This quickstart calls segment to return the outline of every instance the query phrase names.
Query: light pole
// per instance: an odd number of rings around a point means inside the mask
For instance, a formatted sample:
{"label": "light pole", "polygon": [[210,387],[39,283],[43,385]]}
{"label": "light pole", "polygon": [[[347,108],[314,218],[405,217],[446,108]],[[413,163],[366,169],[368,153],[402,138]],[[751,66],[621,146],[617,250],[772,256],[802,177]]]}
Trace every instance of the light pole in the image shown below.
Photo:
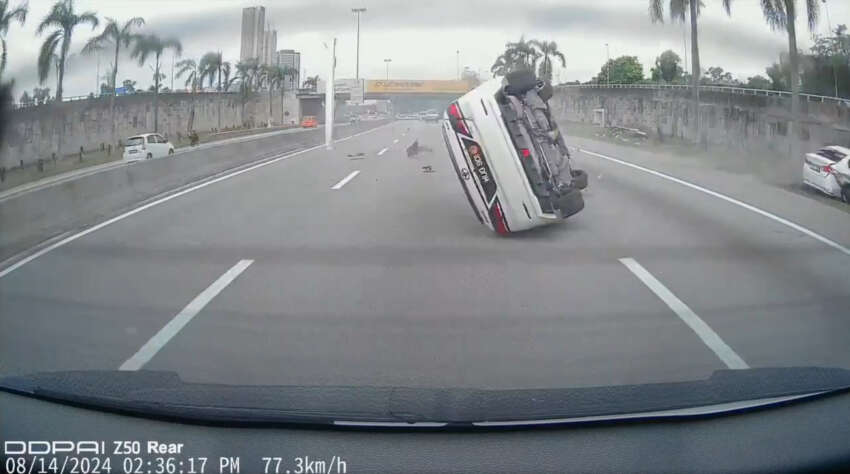
{"label": "light pole", "polygon": [[325,89],[325,144],[327,150],[333,150],[333,131],[334,109],[334,93],[335,71],[336,61],[335,52],[337,39],[333,38],[332,47],[329,48],[327,44],[323,45],[329,50],[329,65],[328,80]]}
{"label": "light pole", "polygon": [[459,81],[460,77],[459,59],[459,55],[460,51],[458,50],[456,50],[456,77]]}
{"label": "light pole", "polygon": [[606,87],[610,87],[610,68],[611,70],[610,55],[609,44],[607,43],[605,44],[606,50],[606,55],[607,59],[606,66],[606,73],[607,71],[606,78]]}
{"label": "light pole", "polygon": [[391,61],[392,63],[392,59],[388,58],[387,58],[383,60],[385,62],[386,68],[386,80],[390,79],[389,78],[389,65]]}
{"label": "light pole", "polygon": [[[832,60],[832,65],[834,80],[834,96],[838,97],[837,73],[836,62],[836,52],[834,50]],[[825,9],[827,20],[828,27],[829,31],[828,32],[831,36],[832,30],[828,7],[826,0],[822,0]],[[836,46],[835,42],[834,40],[833,45]]]}
{"label": "light pole", "polygon": [[357,25],[356,52],[356,80],[359,85],[359,51],[360,29],[360,14],[368,10],[365,8],[352,8],[351,11],[355,14],[356,18]]}

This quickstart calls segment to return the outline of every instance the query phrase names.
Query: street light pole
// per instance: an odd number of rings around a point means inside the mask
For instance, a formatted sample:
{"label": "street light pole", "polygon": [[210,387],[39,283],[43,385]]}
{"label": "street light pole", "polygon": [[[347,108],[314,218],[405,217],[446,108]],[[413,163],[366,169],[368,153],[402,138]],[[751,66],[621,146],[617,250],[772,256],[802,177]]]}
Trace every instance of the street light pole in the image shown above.
{"label": "street light pole", "polygon": [[607,43],[605,44],[606,48],[606,57],[607,55],[606,70],[607,74],[606,75],[606,87],[610,87],[610,71],[611,67],[610,60],[610,55],[609,44]]}
{"label": "street light pole", "polygon": [[325,144],[327,150],[333,150],[333,137],[334,103],[335,95],[334,91],[335,73],[336,59],[335,52],[337,39],[333,38],[332,48],[328,48],[326,43],[325,46],[329,51],[329,65],[328,80],[325,89]]}
{"label": "street light pole", "polygon": [[456,50],[456,79],[460,79],[459,59],[459,50]]}
{"label": "street light pole", "polygon": [[392,60],[393,59],[388,58],[386,59],[384,59],[384,61],[386,65],[386,80],[390,79],[389,78],[389,65]]}
{"label": "street light pole", "polygon": [[352,8],[351,11],[355,14],[356,18],[357,25],[356,50],[356,79],[359,85],[359,58],[360,26],[360,14],[368,10],[365,8]]}

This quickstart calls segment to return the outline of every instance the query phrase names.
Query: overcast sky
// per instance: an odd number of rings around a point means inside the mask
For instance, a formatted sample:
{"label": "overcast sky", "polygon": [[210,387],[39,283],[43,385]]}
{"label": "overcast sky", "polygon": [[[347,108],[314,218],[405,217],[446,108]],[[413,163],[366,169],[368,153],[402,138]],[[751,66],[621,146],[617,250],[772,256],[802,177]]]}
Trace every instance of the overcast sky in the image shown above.
{"label": "overcast sky", "polygon": [[[301,52],[302,74],[326,76],[327,54],[322,44],[335,36],[338,40],[338,78],[355,77],[355,23],[350,8],[361,5],[369,10],[361,16],[361,77],[379,79],[385,76],[384,58],[391,58],[390,77],[400,79],[453,79],[456,75],[456,51],[460,49],[460,63],[487,75],[494,59],[504,48],[504,44],[521,36],[556,41],[567,58],[566,68],[556,68],[555,79],[586,81],[597,73],[605,59],[605,43],[609,43],[611,57],[627,54],[639,57],[647,74],[659,53],[670,48],[683,57],[685,28],[680,24],[653,24],[648,17],[647,0],[398,0],[294,0],[258,2],[235,0],[75,0],[77,12],[92,10],[100,16],[122,20],[139,15],[147,20],[145,31],[178,38],[184,46],[183,57],[199,58],[206,51],[221,50],[228,61],[238,62],[242,7],[264,4],[267,18],[278,32],[278,49],[294,49]],[[719,0],[704,0],[707,6],[700,19],[700,50],[702,67],[721,66],[740,79],[760,73],[788,47],[785,34],[771,31],[764,21],[757,0],[735,0],[731,19],[722,11]],[[29,0],[30,12],[25,26],[12,25],[6,37],[9,51],[6,75],[16,79],[16,95],[37,85],[36,62],[41,39],[34,31],[53,3],[49,0]],[[87,25],[75,29],[65,84],[65,96],[86,95],[97,86],[97,57],[78,54],[87,39],[95,34]],[[126,56],[119,61],[119,82],[129,77],[145,88],[152,83],[150,68],[138,66]],[[833,27],[841,23],[850,24],[850,0],[829,0],[829,16]],[[799,47],[806,50],[813,41],[802,20],[798,23]],[[827,33],[826,11],[821,7],[821,21],[816,32]],[[170,52],[165,61],[166,85],[171,86]],[[103,75],[111,60],[105,53],[99,64]],[[51,75],[45,83],[55,93],[55,78]],[[175,87],[180,88],[180,79],[175,79]],[[14,6],[22,0],[10,0]]]}

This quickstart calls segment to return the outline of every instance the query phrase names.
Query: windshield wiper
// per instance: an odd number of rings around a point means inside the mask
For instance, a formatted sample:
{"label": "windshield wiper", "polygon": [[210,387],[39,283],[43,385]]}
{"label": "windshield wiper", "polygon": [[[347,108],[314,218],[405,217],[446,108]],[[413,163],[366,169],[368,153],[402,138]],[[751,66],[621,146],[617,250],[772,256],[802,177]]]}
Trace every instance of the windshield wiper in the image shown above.
{"label": "windshield wiper", "polygon": [[399,387],[305,386],[265,386],[186,383],[175,372],[155,371],[73,371],[40,373],[24,376],[11,376],[0,379],[0,390],[60,403],[139,416],[208,424],[239,425],[311,425],[400,428],[475,428],[620,421],[651,418],[660,419],[714,415],[779,405],[850,389],[850,371],[838,368],[800,367],[716,371],[706,380],[621,386],[553,389],[489,390],[465,389],[435,389]]}

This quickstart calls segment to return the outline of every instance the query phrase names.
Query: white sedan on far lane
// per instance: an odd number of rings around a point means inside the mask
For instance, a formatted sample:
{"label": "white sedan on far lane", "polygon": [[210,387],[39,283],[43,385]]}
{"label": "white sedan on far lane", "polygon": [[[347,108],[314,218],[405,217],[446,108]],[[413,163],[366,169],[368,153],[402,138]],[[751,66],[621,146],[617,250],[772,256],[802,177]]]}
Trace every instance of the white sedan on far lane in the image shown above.
{"label": "white sedan on far lane", "polygon": [[828,146],[820,149],[816,152],[806,154],[803,166],[803,183],[830,196],[840,198],[845,202],[850,203],[850,149],[838,146]]}

